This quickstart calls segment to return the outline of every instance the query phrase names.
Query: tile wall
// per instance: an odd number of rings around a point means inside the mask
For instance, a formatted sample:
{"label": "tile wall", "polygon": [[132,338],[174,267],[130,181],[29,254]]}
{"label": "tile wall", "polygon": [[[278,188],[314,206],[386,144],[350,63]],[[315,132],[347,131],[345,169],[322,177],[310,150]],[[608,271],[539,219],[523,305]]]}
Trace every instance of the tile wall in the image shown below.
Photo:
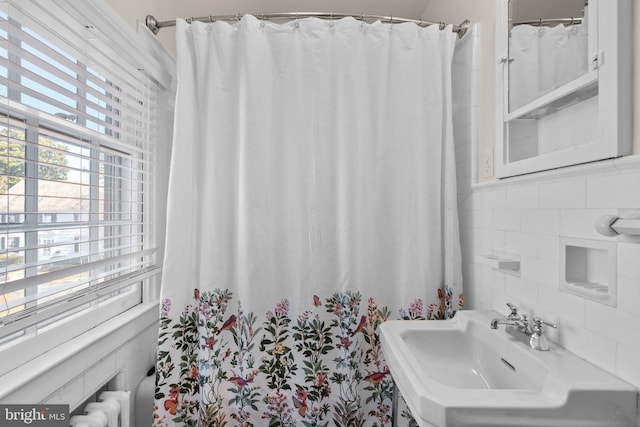
{"label": "tile wall", "polygon": [[[506,301],[514,302],[522,311],[559,324],[558,331],[549,331],[549,338],[581,357],[635,385],[640,388],[640,244],[629,241],[623,237],[603,237],[596,232],[593,223],[602,214],[626,215],[640,211],[640,156],[598,162],[481,184],[476,183],[475,161],[478,141],[477,126],[477,84],[479,71],[477,65],[477,40],[481,29],[476,26],[468,39],[459,42],[454,60],[454,121],[456,143],[459,211],[467,308],[492,309],[507,314]],[[617,305],[611,307],[560,290],[560,242],[563,237],[613,241],[617,247]],[[519,276],[502,272],[475,261],[477,255],[494,255],[520,260],[521,268]]]}

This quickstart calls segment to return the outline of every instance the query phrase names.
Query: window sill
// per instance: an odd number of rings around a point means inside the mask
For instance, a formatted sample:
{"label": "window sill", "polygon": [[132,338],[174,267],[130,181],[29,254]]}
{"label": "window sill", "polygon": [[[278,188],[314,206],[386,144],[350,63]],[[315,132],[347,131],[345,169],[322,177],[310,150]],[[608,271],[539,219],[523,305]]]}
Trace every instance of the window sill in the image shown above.
{"label": "window sill", "polygon": [[[73,373],[75,377],[88,369],[97,361],[105,357],[133,338],[146,328],[157,322],[159,317],[158,301],[140,304],[117,316],[31,360],[0,377],[0,401],[4,403],[33,403],[41,401],[52,393],[51,384],[41,384],[38,388],[39,396],[29,395],[30,402],[24,402],[22,393],[15,393],[30,383],[36,382],[44,375],[59,367],[64,363],[72,361]],[[72,380],[73,376],[66,378],[59,378],[59,384],[53,385],[57,389]]]}

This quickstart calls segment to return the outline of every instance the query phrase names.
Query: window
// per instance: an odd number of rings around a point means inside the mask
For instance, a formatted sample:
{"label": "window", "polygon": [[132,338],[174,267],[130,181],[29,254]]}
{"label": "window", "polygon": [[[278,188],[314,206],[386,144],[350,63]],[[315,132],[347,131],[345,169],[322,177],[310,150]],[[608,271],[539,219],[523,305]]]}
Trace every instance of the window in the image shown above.
{"label": "window", "polygon": [[[11,1],[0,3],[0,350],[51,329],[52,325],[74,321],[73,330],[80,331],[141,302],[141,285],[159,272],[155,259],[154,193],[155,149],[153,123],[159,120],[154,102],[164,89],[140,68],[129,64],[104,44],[93,23],[77,22],[84,15],[97,19],[90,2],[69,5],[65,16],[64,6]],[[90,312],[91,321],[81,322],[77,317]],[[100,49],[91,48],[92,43],[99,45]]]}

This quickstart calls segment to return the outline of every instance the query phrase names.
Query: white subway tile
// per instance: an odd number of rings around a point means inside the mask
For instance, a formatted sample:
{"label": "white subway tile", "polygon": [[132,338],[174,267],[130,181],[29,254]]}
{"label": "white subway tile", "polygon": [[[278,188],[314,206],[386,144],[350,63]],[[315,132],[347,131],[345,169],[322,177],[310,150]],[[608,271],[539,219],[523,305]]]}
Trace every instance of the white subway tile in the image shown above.
{"label": "white subway tile", "polygon": [[[640,280],[640,244],[636,243],[629,243],[619,242],[617,250],[618,259],[617,268],[617,275],[625,277]],[[638,283],[638,287],[640,287],[640,283]],[[640,310],[640,305],[638,309]]]}
{"label": "white subway tile", "polygon": [[504,251],[505,247],[505,231],[497,230],[488,230],[488,241],[490,246],[492,250],[497,251]]}
{"label": "white subway tile", "polygon": [[586,192],[584,179],[574,179],[576,180],[562,181],[542,184],[540,185],[539,206],[542,208],[584,208],[586,205]]}
{"label": "white subway tile", "polygon": [[538,284],[521,278],[509,275],[505,275],[505,294],[512,299],[522,301],[531,306],[535,304],[538,298]]}
{"label": "white subway tile", "polygon": [[616,361],[616,342],[605,335],[596,334],[570,322],[563,323],[559,322],[558,329],[559,344],[569,351],[603,369],[611,373],[615,373]]}
{"label": "white subway tile", "polygon": [[558,235],[560,224],[560,209],[537,209],[535,210],[525,210],[521,212],[521,231],[529,233],[547,235]]}
{"label": "white subway tile", "polygon": [[640,207],[640,173],[629,173],[625,174],[602,176],[587,178],[587,207],[598,208],[636,208]]}
{"label": "white subway tile", "polygon": [[585,301],[583,298],[560,291],[556,288],[544,286],[540,286],[538,296],[538,305],[542,310],[556,314],[560,320],[559,322],[567,321],[578,326],[585,326]]}
{"label": "white subway tile", "polygon": [[638,279],[634,279],[618,276],[617,281],[617,303],[618,309],[623,310],[632,315],[640,317],[640,282]]}
{"label": "white subway tile", "polygon": [[486,308],[489,306],[485,304],[490,300],[490,295],[491,291],[489,287],[483,278],[483,271],[487,266],[479,264],[474,264],[474,276],[475,280],[471,283],[465,283],[464,286],[465,292],[467,292],[467,288],[471,289],[472,294],[474,295],[474,299],[472,302],[474,308],[481,307]]}
{"label": "white subway tile", "polygon": [[560,235],[566,237],[573,237],[590,239],[603,240],[610,239],[603,236],[596,231],[594,225],[596,219],[603,215],[612,213],[611,210],[597,209],[562,209],[560,212]]}
{"label": "white subway tile", "polygon": [[500,292],[505,292],[506,275],[504,273],[489,267],[487,267],[487,271],[486,278],[489,284],[489,289]]}
{"label": "white subway tile", "polygon": [[559,266],[557,262],[548,261],[535,258],[526,257],[521,260],[521,277],[525,279],[553,289],[558,289],[559,283]]}
{"label": "white subway tile", "polygon": [[476,286],[491,290],[495,290],[504,292],[504,284],[505,280],[503,274],[499,274],[496,270],[486,265],[480,264],[476,264],[476,268],[475,271],[477,275],[478,281],[476,282]]}
{"label": "white subway tile", "polygon": [[535,185],[524,185],[512,188],[506,189],[506,209],[536,209],[539,205],[539,186],[534,184]]}
{"label": "white subway tile", "polygon": [[558,263],[560,258],[560,246],[559,239],[558,235],[540,235],[537,237],[538,245],[538,252],[537,257],[542,260],[550,261]]}
{"label": "white subway tile", "polygon": [[472,233],[473,243],[474,247],[486,249],[487,250],[483,252],[490,252],[492,249],[492,235],[493,231],[489,229],[477,228],[472,228]]}
{"label": "white subway tile", "polygon": [[474,301],[474,305],[470,308],[472,309],[483,310],[490,310],[491,308],[491,295],[490,291],[485,291],[480,294],[478,300]]}
{"label": "white subway tile", "polygon": [[473,192],[470,196],[470,209],[475,211],[478,210],[483,210],[485,209],[484,204],[484,200],[483,193],[481,192]]}
{"label": "white subway tile", "polygon": [[640,388],[640,352],[622,344],[618,344],[617,351],[617,355],[616,374],[622,379],[630,383],[636,387]]}
{"label": "white subway tile", "polygon": [[512,231],[520,231],[521,219],[521,211],[517,210],[493,210],[493,227],[495,230]]}
{"label": "white subway tile", "polygon": [[532,257],[537,257],[538,253],[538,236],[533,234],[513,232],[505,232],[505,251],[517,255]]}
{"label": "white subway tile", "polygon": [[491,291],[491,308],[499,313],[506,315],[510,312],[509,311],[506,306],[506,303],[509,302],[516,304],[518,306],[522,306],[521,301],[506,295],[505,291],[497,291],[493,290],[495,291]]}
{"label": "white subway tile", "polygon": [[489,209],[500,210],[506,208],[506,190],[502,189],[489,191],[484,192],[484,204],[485,208]]}
{"label": "white subway tile", "polygon": [[504,293],[497,292],[495,291],[491,291],[490,294],[489,304],[489,308],[490,310],[494,310],[500,313],[501,312],[503,311],[502,308],[497,308],[500,306],[501,298],[504,298]]}
{"label": "white subway tile", "polygon": [[472,219],[472,225],[474,228],[485,229],[492,229],[492,221],[493,215],[492,211],[488,210],[475,210]]}
{"label": "white subway tile", "polygon": [[640,317],[631,315],[625,311],[590,301],[585,301],[586,307],[586,320],[585,325],[587,329],[592,331],[597,334],[607,336],[618,342],[626,345],[640,352]]}

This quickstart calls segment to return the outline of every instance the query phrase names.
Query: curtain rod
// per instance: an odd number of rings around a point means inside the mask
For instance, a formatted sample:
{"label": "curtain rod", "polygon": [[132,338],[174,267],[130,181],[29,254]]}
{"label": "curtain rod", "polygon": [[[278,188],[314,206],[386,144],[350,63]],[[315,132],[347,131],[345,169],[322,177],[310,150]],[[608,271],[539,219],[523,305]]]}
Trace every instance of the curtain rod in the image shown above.
{"label": "curtain rod", "polygon": [[[442,22],[436,22],[388,16],[361,14],[330,13],[324,12],[286,12],[284,13],[276,13],[254,14],[258,19],[267,20],[294,19],[312,17],[331,20],[352,17],[367,22],[380,21],[384,23],[399,23],[410,22],[421,26],[438,25],[443,29],[446,24]],[[234,15],[211,15],[203,17],[194,17],[185,19],[189,23],[196,21],[204,22],[225,21],[238,21],[242,18],[242,14]],[[147,15],[145,22],[146,26],[156,35],[161,28],[176,26],[176,20],[159,21],[151,15]],[[470,20],[465,20],[461,24],[453,26],[453,31],[457,33],[459,38],[462,38],[470,26]]]}
{"label": "curtain rod", "polygon": [[576,25],[582,23],[583,18],[577,17],[579,18],[553,18],[543,19],[527,20],[515,21],[509,22],[513,26],[519,25],[548,26],[563,24]]}

